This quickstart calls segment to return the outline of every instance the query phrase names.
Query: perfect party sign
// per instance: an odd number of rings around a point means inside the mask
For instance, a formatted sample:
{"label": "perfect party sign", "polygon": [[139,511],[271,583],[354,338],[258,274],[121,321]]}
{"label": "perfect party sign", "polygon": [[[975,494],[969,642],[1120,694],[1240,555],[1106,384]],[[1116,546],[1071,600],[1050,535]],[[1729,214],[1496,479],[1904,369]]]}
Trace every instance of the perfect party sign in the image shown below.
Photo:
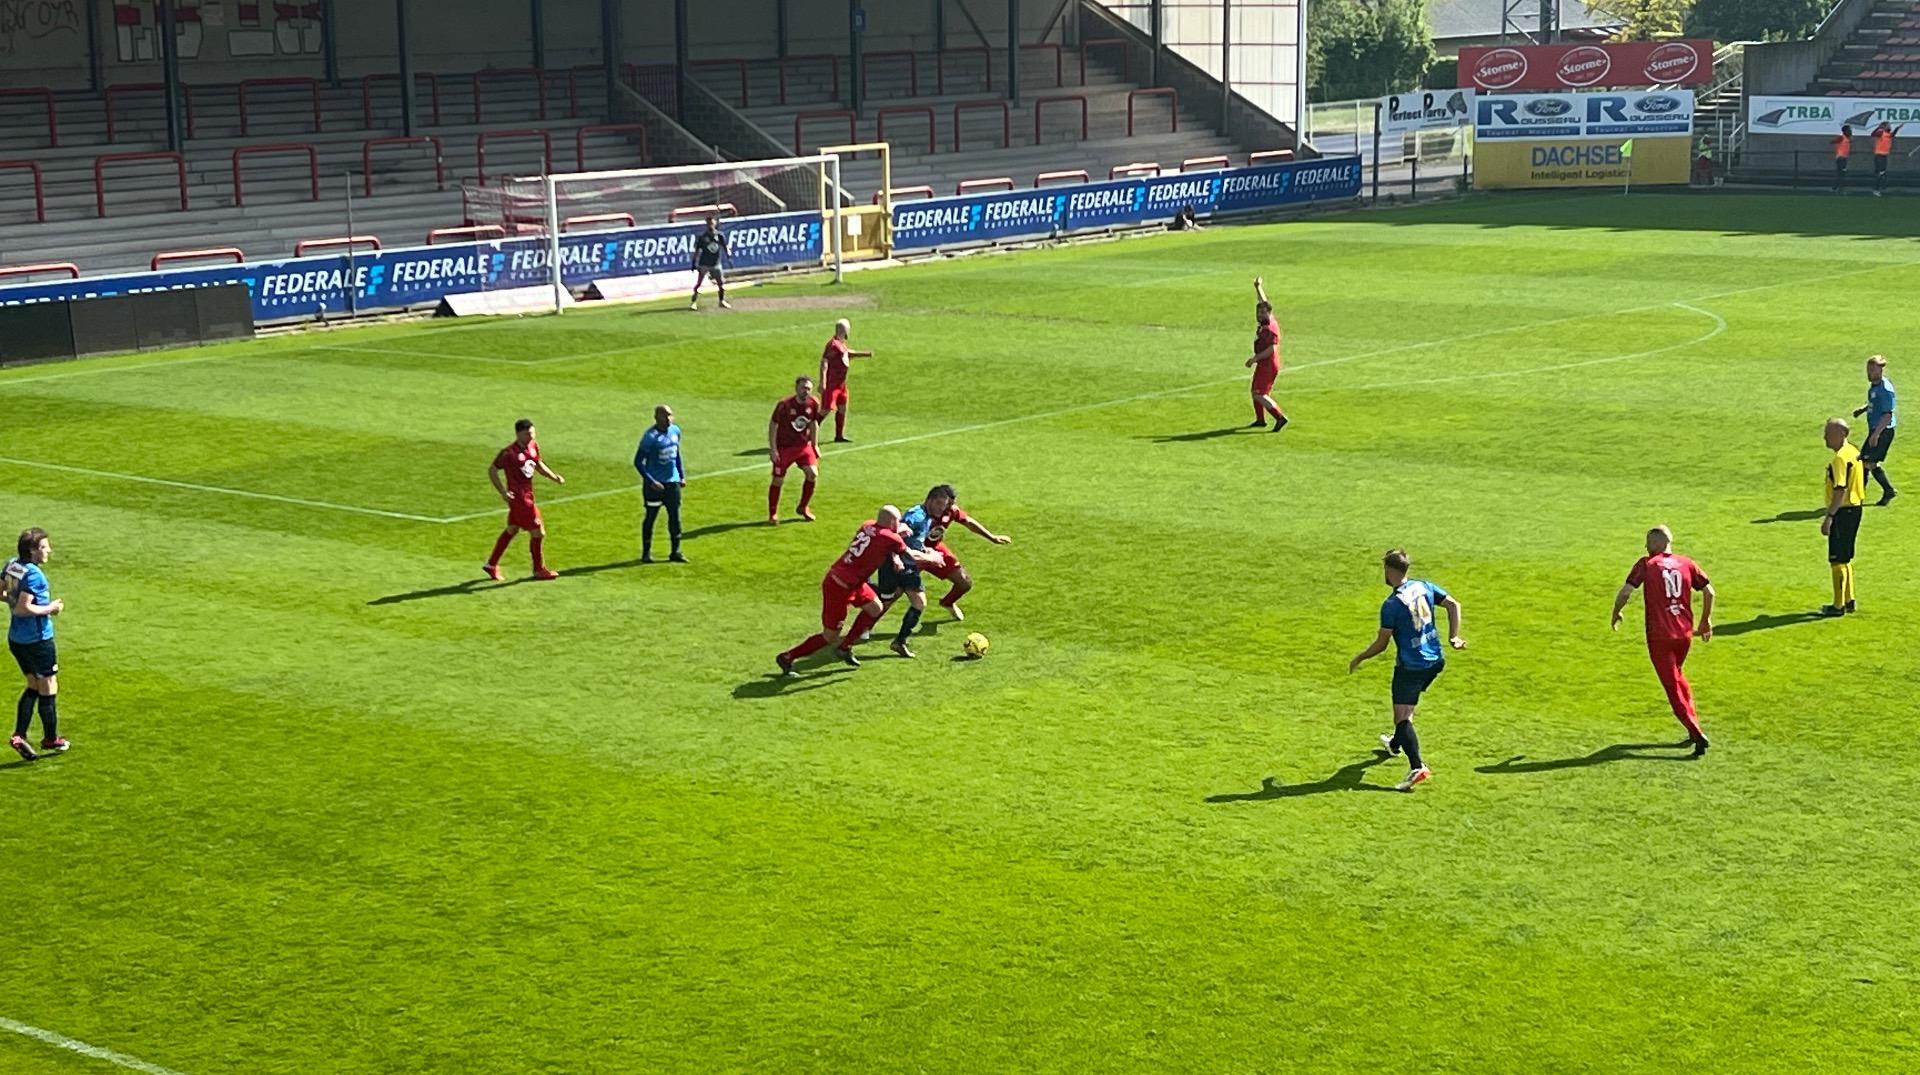
{"label": "perfect party sign", "polygon": [[[549,284],[552,249],[543,237],[481,243],[400,249],[349,257],[345,254],[34,284],[0,288],[0,306],[238,283],[248,286],[256,320],[265,321],[434,303],[450,295]],[[705,225],[696,223],[563,236],[560,245],[562,280],[572,288],[598,280],[687,270],[692,263],[694,238]],[[742,218],[723,229],[729,241],[728,268],[744,270],[819,263],[823,255],[822,221],[816,212]]]}
{"label": "perfect party sign", "polygon": [[1130,179],[1043,190],[946,198],[896,205],[893,215],[893,241],[896,250],[924,249],[948,245],[1036,237],[1102,227],[1129,226],[1169,220],[1185,206],[1203,214],[1235,213],[1358,196],[1363,172],[1358,156],[1141,179]]}

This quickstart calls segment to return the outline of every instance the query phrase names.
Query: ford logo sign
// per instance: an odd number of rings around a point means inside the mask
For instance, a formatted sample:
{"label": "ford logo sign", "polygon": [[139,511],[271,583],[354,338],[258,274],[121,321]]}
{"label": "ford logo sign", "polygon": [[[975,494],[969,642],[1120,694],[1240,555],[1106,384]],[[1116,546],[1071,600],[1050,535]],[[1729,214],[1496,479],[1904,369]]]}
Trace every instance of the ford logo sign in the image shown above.
{"label": "ford logo sign", "polygon": [[1557,98],[1541,98],[1530,102],[1522,109],[1529,115],[1540,118],[1553,118],[1565,115],[1573,110],[1573,105],[1568,101]]}
{"label": "ford logo sign", "polygon": [[1681,107],[1680,99],[1672,96],[1662,95],[1650,95],[1639,99],[1635,104],[1636,109],[1641,112],[1651,114],[1662,114],[1674,112]]}

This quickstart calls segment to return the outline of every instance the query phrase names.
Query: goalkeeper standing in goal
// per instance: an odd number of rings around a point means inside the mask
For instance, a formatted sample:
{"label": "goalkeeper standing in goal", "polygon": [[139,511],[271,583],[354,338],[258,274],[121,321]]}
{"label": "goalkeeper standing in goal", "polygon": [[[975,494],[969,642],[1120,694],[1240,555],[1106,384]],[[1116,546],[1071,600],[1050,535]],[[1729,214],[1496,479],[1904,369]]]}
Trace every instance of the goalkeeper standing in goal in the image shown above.
{"label": "goalkeeper standing in goal", "polygon": [[709,277],[713,280],[718,293],[720,309],[732,309],[726,298],[726,289],[722,260],[727,251],[726,237],[719,230],[717,216],[709,216],[706,221],[705,230],[695,238],[693,268],[696,274],[690,309],[697,310],[702,283]]}

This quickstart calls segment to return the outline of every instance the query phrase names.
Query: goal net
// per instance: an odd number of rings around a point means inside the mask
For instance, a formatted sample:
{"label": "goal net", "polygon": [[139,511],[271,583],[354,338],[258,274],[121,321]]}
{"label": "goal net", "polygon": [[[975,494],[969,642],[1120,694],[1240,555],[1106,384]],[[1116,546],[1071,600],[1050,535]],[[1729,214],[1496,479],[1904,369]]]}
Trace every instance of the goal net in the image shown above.
{"label": "goal net", "polygon": [[809,157],[499,179],[465,189],[468,224],[487,237],[497,238],[510,256],[489,289],[543,285],[551,289],[553,310],[559,310],[582,288],[607,279],[672,274],[673,280],[650,281],[664,291],[690,281],[694,239],[712,217],[729,243],[725,268],[746,270],[816,263],[840,270],[842,199],[833,196],[840,183],[839,156],[824,154]]}

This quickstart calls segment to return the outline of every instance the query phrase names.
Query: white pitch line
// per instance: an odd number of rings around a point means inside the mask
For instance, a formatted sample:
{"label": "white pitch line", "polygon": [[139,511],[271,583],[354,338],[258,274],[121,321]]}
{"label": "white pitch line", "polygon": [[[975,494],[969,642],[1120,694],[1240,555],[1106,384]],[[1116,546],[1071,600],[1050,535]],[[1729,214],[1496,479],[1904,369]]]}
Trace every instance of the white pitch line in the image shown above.
{"label": "white pitch line", "polygon": [[562,362],[579,361],[620,355],[633,354],[677,346],[705,344],[720,341],[802,330],[791,324],[743,331],[657,341],[592,352],[524,360],[486,356],[352,345],[316,345],[313,350],[354,353],[364,353],[475,362],[518,367],[538,367]]}
{"label": "white pitch line", "polygon": [[10,465],[209,493],[219,494],[401,520],[430,523],[445,523],[448,519],[336,503],[332,502],[273,494],[52,463],[0,457],[0,464]]}
{"label": "white pitch line", "polygon": [[45,1044],[148,1075],[183,1075],[177,1071],[108,1049],[82,1042],[48,1030],[0,1017],[0,1029],[39,1041]]}

